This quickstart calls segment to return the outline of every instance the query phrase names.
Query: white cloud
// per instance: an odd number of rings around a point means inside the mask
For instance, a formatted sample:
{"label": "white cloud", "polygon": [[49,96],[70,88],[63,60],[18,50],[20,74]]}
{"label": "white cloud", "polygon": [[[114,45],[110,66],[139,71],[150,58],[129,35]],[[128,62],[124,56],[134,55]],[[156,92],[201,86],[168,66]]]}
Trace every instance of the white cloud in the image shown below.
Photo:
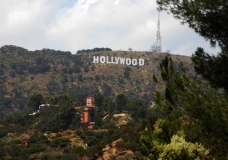
{"label": "white cloud", "polygon": [[[0,45],[11,44],[23,47],[32,50],[47,48],[59,50],[69,50],[73,53],[80,49],[87,49],[97,47],[109,47],[115,50],[127,50],[129,46],[135,50],[149,50],[151,44],[156,42],[157,20],[156,1],[140,0],[57,0],[53,1],[43,0],[22,0],[18,1],[12,0],[3,0],[0,7],[0,19],[3,23],[0,27]],[[161,14],[161,31],[163,51],[169,49],[174,54],[179,54],[192,55],[198,44],[210,50],[209,43],[205,41],[186,26],[181,26],[179,21],[173,19],[172,15],[168,15],[163,12]]]}
{"label": "white cloud", "polygon": [[[72,42],[67,44],[67,47],[71,48],[76,51],[76,50],[85,48],[102,47],[110,47],[113,49],[126,49],[130,46],[138,50],[147,50],[149,49],[149,45],[144,49],[143,48],[144,44],[142,44],[147,42],[148,37],[152,37],[150,34],[152,33],[149,28],[154,29],[154,33],[156,27],[153,23],[150,18],[151,16],[150,12],[156,7],[154,2],[149,2],[145,0],[136,1],[126,0],[125,1],[97,0],[91,1],[85,0],[83,1],[79,1],[71,8],[60,15],[52,25],[49,31],[50,36],[57,36],[61,38],[66,40],[66,42]],[[142,47],[133,46],[137,44]]]}

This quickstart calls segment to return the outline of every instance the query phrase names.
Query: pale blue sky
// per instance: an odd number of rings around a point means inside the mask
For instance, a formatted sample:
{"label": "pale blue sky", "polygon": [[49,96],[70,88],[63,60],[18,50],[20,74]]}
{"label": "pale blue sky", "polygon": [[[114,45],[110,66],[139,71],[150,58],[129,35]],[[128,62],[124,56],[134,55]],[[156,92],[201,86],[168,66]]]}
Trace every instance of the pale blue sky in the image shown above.
{"label": "pale blue sky", "polygon": [[[2,0],[0,8],[0,21],[2,22],[0,26],[0,46],[6,45],[14,45],[23,47],[30,50],[39,50],[44,48],[48,48],[58,50],[70,51],[74,53],[81,49],[91,49],[97,47],[108,47],[114,50],[126,50],[130,47],[137,51],[148,51],[151,45],[156,42],[157,21],[156,0],[66,0],[17,0]],[[170,50],[172,54],[187,55],[189,56],[196,50],[197,46],[201,46],[208,52],[216,54],[220,49],[212,49],[207,41],[186,26],[181,25],[178,20],[173,19],[172,15],[168,15],[164,12],[161,12],[161,27],[162,45],[163,51]]]}
{"label": "pale blue sky", "polygon": [[60,9],[65,8],[70,8],[78,1],[76,0],[66,0],[62,2],[60,6]]}

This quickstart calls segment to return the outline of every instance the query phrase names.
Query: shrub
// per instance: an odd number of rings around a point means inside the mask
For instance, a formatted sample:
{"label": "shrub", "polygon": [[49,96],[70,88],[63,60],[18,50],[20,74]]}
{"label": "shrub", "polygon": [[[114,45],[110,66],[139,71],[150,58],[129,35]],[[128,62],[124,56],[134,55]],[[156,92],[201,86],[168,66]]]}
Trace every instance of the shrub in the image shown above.
{"label": "shrub", "polygon": [[46,137],[41,133],[35,133],[28,139],[27,143],[28,141],[28,145],[31,145],[36,143],[39,144],[43,144],[48,143],[47,137]]}
{"label": "shrub", "polygon": [[124,76],[125,78],[129,78],[130,74],[130,72],[126,70],[124,72]]}
{"label": "shrub", "polygon": [[81,71],[80,67],[76,66],[73,68],[73,71],[76,73],[80,73]]}
{"label": "shrub", "polygon": [[93,71],[95,70],[95,66],[93,65],[91,68],[92,72]]}
{"label": "shrub", "polygon": [[124,148],[124,142],[121,138],[121,140],[117,141],[115,147],[119,150],[125,149]]}
{"label": "shrub", "polygon": [[78,76],[78,80],[82,82],[83,81],[83,77],[82,74],[79,74]]}
{"label": "shrub", "polygon": [[186,142],[184,138],[176,135],[175,135],[171,138],[171,142],[168,144],[162,145],[162,151],[159,155],[160,158],[165,159],[176,159],[178,156],[178,159],[204,159],[202,158],[208,154],[209,154],[209,150],[206,149],[201,145],[197,143],[194,143]]}
{"label": "shrub", "polygon": [[120,84],[124,84],[125,83],[124,79],[119,77],[118,80],[118,81]]}
{"label": "shrub", "polygon": [[0,76],[3,75],[4,75],[4,70],[2,69],[0,69]]}
{"label": "shrub", "polygon": [[16,72],[12,70],[9,72],[9,73],[11,77],[15,77],[16,76]]}
{"label": "shrub", "polygon": [[100,75],[95,75],[95,80],[98,81],[100,80]]}
{"label": "shrub", "polygon": [[89,72],[89,67],[87,66],[85,66],[84,69],[85,72]]}
{"label": "shrub", "polygon": [[57,91],[59,89],[59,85],[56,81],[52,80],[53,81],[50,81],[47,85],[48,90],[51,92]]}
{"label": "shrub", "polygon": [[131,141],[125,143],[125,148],[129,150],[132,150],[134,152],[139,150],[140,148],[140,147],[139,143],[133,142],[129,142]]}
{"label": "shrub", "polygon": [[59,138],[57,139],[56,139],[50,142],[50,146],[54,147],[58,147],[63,148],[68,146],[70,142],[71,141],[67,138]]}

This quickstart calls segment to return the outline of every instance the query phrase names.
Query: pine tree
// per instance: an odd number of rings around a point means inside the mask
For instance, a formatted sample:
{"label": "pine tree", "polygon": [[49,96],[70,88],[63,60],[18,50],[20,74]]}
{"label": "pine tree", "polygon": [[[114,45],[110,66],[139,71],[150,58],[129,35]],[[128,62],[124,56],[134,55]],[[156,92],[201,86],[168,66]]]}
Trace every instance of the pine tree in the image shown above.
{"label": "pine tree", "polygon": [[217,43],[221,49],[221,53],[216,56],[211,55],[205,52],[202,48],[198,48],[192,58],[192,60],[194,63],[194,67],[197,73],[200,74],[210,82],[214,87],[223,88],[228,93],[228,68],[227,70],[228,51],[228,4],[227,0],[196,0],[192,1],[186,0],[157,0],[158,5],[160,10],[164,10],[172,14],[175,18],[180,19],[182,24],[188,24],[190,28],[194,29],[196,33],[197,33],[206,39],[210,41],[211,46],[215,47]]}
{"label": "pine tree", "polygon": [[[173,135],[183,136],[187,142],[196,143],[202,144],[205,148],[210,149],[210,154],[208,155],[216,159],[223,159],[228,156],[228,139],[227,135],[228,131],[228,116],[228,99],[227,95],[223,93],[219,90],[213,88],[206,82],[200,78],[189,79],[187,75],[184,70],[180,73],[173,70],[173,65],[172,60],[167,57],[160,64],[162,81],[160,83],[154,75],[154,80],[159,83],[164,85],[164,90],[159,92],[157,90],[154,98],[156,105],[162,109],[166,116],[163,120],[159,122],[159,121],[154,125],[156,131],[152,131],[150,132],[153,136],[157,137],[158,140],[154,144],[160,143],[164,143],[169,144],[171,139]],[[164,152],[160,150],[159,153]],[[154,149],[160,149],[155,147]],[[157,126],[159,129],[156,130]]]}

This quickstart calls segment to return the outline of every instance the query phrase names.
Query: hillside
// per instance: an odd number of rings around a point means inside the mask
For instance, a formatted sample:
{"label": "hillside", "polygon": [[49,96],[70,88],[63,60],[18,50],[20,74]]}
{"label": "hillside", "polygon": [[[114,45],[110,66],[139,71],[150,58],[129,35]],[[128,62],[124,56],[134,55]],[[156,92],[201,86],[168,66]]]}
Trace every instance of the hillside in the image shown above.
{"label": "hillside", "polygon": [[[22,109],[26,109],[26,103],[33,92],[37,92],[49,97],[64,94],[80,95],[84,97],[100,92],[105,96],[109,96],[113,97],[121,93],[125,94],[128,98],[133,99],[140,98],[148,105],[150,105],[153,99],[153,95],[155,88],[159,87],[152,80],[153,73],[159,77],[159,63],[166,54],[143,52],[111,51],[107,51],[87,53],[83,53],[78,55],[74,55],[69,52],[50,50],[52,49],[45,49],[32,51],[16,46],[8,45],[0,48],[0,81],[1,89],[0,108],[1,112],[6,113],[10,112],[15,108]],[[141,58],[145,60],[145,66],[131,66],[116,64],[105,63],[93,64],[93,56],[110,56],[140,59]],[[192,74],[192,64],[190,57],[174,55],[169,55],[175,63],[183,62],[185,67],[189,68],[191,70],[190,74]]]}

